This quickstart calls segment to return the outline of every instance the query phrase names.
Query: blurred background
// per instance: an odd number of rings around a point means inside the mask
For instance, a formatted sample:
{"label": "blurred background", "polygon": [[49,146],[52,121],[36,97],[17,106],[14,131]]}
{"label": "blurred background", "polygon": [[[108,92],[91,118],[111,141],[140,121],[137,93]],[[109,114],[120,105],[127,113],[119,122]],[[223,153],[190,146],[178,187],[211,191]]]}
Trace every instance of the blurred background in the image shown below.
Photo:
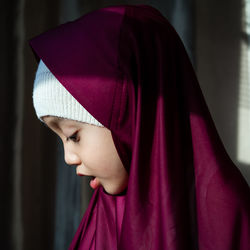
{"label": "blurred background", "polygon": [[134,1],[76,0],[7,0],[2,0],[0,11],[0,26],[1,30],[0,47],[0,103],[1,118],[0,127],[1,134],[0,145],[1,166],[0,179],[0,248],[4,250],[22,250],[67,249],[74,235],[91,196],[92,192],[86,179],[76,176],[74,168],[65,165],[62,145],[58,138],[38,120],[34,111],[32,101],[32,90],[37,64],[28,44],[28,40],[37,35],[62,23],[73,20],[90,11],[106,6],[116,4],[147,4],[156,8],[173,24],[183,41],[195,69],[205,98],[220,136],[229,155],[250,186],[250,53],[249,45],[250,23],[250,0],[174,0]]}

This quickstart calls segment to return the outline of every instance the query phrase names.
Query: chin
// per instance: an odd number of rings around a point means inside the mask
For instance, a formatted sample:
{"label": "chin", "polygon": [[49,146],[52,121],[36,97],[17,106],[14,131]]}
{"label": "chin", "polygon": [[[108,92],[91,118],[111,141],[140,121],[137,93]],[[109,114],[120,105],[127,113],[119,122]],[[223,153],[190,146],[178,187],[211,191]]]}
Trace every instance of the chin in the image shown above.
{"label": "chin", "polygon": [[103,185],[104,191],[108,194],[113,195],[117,195],[121,194],[121,195],[126,193],[127,185],[117,186],[118,187],[112,186],[114,187],[110,186],[111,185],[105,187],[105,185]]}

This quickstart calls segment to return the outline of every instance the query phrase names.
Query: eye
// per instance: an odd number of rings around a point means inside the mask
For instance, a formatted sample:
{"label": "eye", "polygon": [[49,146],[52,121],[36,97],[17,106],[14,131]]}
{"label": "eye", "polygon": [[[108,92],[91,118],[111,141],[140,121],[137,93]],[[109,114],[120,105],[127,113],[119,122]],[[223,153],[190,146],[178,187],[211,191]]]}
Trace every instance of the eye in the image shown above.
{"label": "eye", "polygon": [[70,140],[74,142],[78,142],[79,140],[79,138],[77,136],[77,132],[74,133],[74,134],[69,137],[68,136],[66,140],[69,141]]}

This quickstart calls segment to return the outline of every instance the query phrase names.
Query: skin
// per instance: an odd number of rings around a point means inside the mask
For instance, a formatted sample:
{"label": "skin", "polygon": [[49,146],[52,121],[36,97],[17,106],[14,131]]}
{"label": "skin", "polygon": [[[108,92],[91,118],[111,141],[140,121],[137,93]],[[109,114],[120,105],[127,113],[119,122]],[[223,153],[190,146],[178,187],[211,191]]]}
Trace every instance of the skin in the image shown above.
{"label": "skin", "polygon": [[53,116],[44,116],[42,118],[46,125],[59,136],[62,141],[64,148],[64,156],[65,162],[69,165],[76,166],[76,174],[80,176],[94,176],[96,178],[90,182],[90,186],[94,189],[101,185],[102,185],[106,192],[113,195],[121,193],[127,186],[128,182],[128,174],[122,163],[115,147],[110,130],[105,127],[101,127],[90,124],[62,118],[60,118]]}

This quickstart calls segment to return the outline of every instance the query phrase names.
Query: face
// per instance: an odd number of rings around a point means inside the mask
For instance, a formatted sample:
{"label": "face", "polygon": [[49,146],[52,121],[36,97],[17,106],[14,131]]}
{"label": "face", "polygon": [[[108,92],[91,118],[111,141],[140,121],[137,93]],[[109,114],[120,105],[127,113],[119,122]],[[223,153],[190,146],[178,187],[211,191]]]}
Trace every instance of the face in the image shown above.
{"label": "face", "polygon": [[75,165],[77,175],[82,176],[92,176],[95,178],[90,182],[90,186],[94,189],[101,185],[102,185],[106,192],[110,194],[118,194],[124,190],[127,186],[128,180],[128,175],[120,159],[115,147],[110,130],[106,128],[93,125],[72,120],[54,117],[55,116],[44,116],[42,119],[48,127],[54,131],[62,140],[64,148],[64,154],[65,162],[69,165]]}

